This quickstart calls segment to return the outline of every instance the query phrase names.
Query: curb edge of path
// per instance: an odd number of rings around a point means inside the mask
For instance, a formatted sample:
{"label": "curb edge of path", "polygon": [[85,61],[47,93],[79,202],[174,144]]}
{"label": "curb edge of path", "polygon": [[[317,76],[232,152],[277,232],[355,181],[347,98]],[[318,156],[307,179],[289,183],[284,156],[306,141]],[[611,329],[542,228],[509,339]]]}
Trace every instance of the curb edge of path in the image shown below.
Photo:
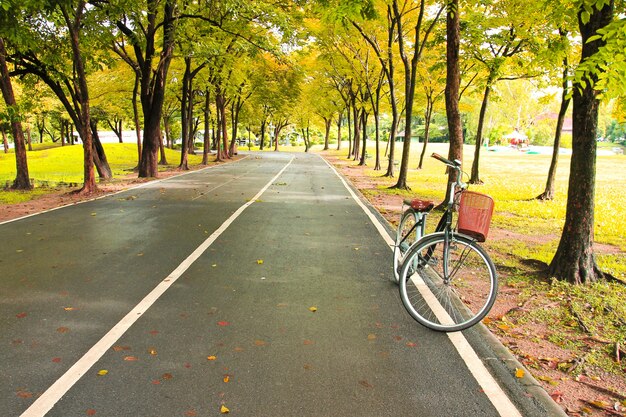
{"label": "curb edge of path", "polygon": [[[501,365],[509,371],[512,378],[519,381],[520,385],[531,397],[535,401],[546,411],[547,415],[557,417],[568,417],[564,410],[556,403],[548,393],[526,368],[501,342],[482,322],[472,328],[476,332],[482,337],[485,342],[495,355],[495,359]],[[336,172],[341,176],[368,209],[381,223],[391,238],[393,239],[394,230],[391,224],[387,220],[371,203],[349,179],[323,155],[317,154],[329,164],[334,167]],[[494,371],[493,362],[484,357],[482,359],[485,366],[492,372]],[[524,370],[524,376],[520,378],[515,377],[516,369],[520,369]],[[511,395],[511,391],[507,389],[507,392]],[[518,403],[519,402],[512,399],[513,402]]]}

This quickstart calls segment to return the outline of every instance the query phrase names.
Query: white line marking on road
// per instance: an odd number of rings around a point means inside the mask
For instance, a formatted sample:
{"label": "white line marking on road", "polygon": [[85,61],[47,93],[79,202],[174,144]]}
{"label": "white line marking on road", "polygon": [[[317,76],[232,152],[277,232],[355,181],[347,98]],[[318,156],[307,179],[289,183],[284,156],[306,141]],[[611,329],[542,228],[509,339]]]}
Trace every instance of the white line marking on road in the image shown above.
{"label": "white line marking on road", "polygon": [[236,211],[172,272],[164,279],[138,304],[63,375],[54,383],[23,413],[20,417],[41,417],[51,410],[54,406],[69,390],[119,339],[156,301],[167,290],[174,284],[177,280],[211,245],[242,213],[247,208],[255,202],[282,174],[290,165],[294,159],[293,155],[288,163],[250,200]]}
{"label": "white line marking on road", "polygon": [[[453,345],[480,386],[500,415],[508,417],[521,417],[520,413],[497,382],[489,372],[480,359],[465,337],[460,331],[453,333],[447,333],[447,335]],[[341,181],[358,205],[362,208],[373,223],[387,244],[393,249],[394,242],[383,225],[378,219],[365,205],[343,178],[331,164],[322,157],[324,161]]]}

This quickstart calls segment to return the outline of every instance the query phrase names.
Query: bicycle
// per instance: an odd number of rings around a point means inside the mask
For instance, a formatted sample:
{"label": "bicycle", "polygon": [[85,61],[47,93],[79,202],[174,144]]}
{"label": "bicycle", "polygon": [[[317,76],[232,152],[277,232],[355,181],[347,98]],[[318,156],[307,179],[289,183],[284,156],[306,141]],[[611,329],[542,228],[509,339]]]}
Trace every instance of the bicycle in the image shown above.
{"label": "bicycle", "polygon": [[[419,199],[404,201],[410,207],[403,212],[397,232],[394,254],[394,275],[399,284],[402,303],[411,316],[421,324],[433,330],[447,332],[464,330],[476,324],[486,316],[494,304],[497,294],[497,275],[495,267],[488,254],[478,243],[486,240],[494,205],[492,197],[466,190],[468,185],[462,182],[461,161],[450,161],[435,153],[431,156],[457,172],[456,180],[449,183],[447,205],[434,233],[426,234],[426,217],[435,206],[433,202]],[[458,225],[453,226],[453,214],[458,206]]]}

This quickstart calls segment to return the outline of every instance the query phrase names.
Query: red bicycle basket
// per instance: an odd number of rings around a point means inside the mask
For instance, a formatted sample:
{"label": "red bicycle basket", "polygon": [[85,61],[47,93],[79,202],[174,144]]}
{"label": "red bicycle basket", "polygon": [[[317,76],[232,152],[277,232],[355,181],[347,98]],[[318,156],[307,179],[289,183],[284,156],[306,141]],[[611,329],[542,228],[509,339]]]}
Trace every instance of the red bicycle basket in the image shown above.
{"label": "red bicycle basket", "polygon": [[461,196],[458,214],[458,232],[468,235],[480,242],[484,242],[487,237],[494,208],[494,201],[490,196],[476,192],[464,191]]}

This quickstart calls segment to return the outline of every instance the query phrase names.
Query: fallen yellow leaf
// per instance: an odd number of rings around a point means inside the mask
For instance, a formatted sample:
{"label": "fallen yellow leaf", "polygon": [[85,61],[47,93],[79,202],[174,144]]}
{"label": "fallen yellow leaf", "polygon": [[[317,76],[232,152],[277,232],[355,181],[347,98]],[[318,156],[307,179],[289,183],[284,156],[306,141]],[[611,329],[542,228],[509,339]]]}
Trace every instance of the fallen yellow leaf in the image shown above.
{"label": "fallen yellow leaf", "polygon": [[230,378],[229,375],[225,375],[223,379],[224,384],[225,383],[228,383]]}
{"label": "fallen yellow leaf", "polygon": [[523,369],[517,368],[516,368],[515,372],[515,376],[518,378],[522,378],[525,374],[525,371]]}
{"label": "fallen yellow leaf", "polygon": [[315,312],[317,311],[317,307],[313,306],[309,307],[309,309],[311,312]]}
{"label": "fallen yellow leaf", "polygon": [[206,358],[210,361],[213,361],[217,359],[217,357],[213,355],[209,356]]}
{"label": "fallen yellow leaf", "polygon": [[257,262],[257,264],[261,265],[262,264],[265,262],[261,259],[258,259]]}
{"label": "fallen yellow leaf", "polygon": [[223,414],[228,414],[230,410],[224,405],[221,405],[220,412]]}
{"label": "fallen yellow leaf", "polygon": [[103,376],[108,374],[108,370],[103,369],[99,371],[98,372],[97,374],[100,376]]}

